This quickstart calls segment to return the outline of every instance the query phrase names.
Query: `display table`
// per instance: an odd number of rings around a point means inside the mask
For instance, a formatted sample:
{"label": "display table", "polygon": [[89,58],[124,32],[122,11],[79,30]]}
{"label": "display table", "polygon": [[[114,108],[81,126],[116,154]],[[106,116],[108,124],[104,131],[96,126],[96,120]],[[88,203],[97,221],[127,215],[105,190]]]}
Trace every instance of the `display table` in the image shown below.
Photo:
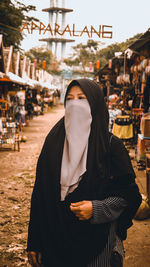
{"label": "display table", "polygon": [[20,150],[20,145],[19,134],[19,130],[16,124],[17,123],[6,118],[0,118],[0,149],[7,148],[13,148],[15,152],[15,150],[21,151]]}

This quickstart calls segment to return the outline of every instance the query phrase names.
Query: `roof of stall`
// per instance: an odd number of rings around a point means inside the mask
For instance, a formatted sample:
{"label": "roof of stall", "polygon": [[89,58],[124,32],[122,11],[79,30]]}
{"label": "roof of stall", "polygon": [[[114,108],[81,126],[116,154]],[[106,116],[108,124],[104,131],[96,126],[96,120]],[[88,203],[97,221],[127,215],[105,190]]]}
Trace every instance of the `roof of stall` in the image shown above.
{"label": "roof of stall", "polygon": [[142,47],[146,45],[150,45],[150,27],[145,33],[141,35],[139,39],[138,39],[128,47],[128,48],[132,50],[139,51]]}
{"label": "roof of stall", "polygon": [[15,74],[11,72],[7,72],[9,73],[5,76],[11,80],[9,81],[16,83],[24,85],[28,84],[27,83],[24,79]]}

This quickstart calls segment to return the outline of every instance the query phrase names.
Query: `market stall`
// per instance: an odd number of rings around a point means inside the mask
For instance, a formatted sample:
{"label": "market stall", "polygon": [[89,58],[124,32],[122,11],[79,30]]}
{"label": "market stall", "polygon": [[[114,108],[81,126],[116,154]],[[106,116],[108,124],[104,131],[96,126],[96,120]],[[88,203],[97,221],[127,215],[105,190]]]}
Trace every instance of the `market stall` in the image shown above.
{"label": "market stall", "polygon": [[[112,59],[111,69],[108,63],[103,69],[98,72],[100,86],[103,88],[111,117],[111,131],[125,142],[128,145],[130,140],[130,146],[134,147],[135,151],[135,159],[137,162],[138,169],[146,169],[146,174],[147,194],[150,203],[150,29],[140,36],[140,38],[133,43],[120,55],[120,59]],[[113,85],[114,92],[110,95],[110,85]],[[116,102],[115,92],[117,92],[118,99]],[[120,110],[121,114],[117,114],[116,109]]]}
{"label": "market stall", "polygon": [[6,111],[7,113],[8,102],[5,100],[0,100],[0,110],[2,115],[0,118],[0,149],[7,148],[13,148],[14,150],[18,149],[16,150],[20,151],[20,145],[19,134],[19,130],[15,121],[10,117],[5,116]]}

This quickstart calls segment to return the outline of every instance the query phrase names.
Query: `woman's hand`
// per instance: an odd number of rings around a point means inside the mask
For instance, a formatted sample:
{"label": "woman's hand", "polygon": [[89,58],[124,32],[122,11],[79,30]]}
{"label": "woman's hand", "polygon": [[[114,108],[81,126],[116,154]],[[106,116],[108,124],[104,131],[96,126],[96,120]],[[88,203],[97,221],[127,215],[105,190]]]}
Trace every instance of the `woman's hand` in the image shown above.
{"label": "woman's hand", "polygon": [[79,201],[81,202],[71,203],[70,208],[73,213],[77,216],[79,220],[88,220],[92,217],[93,211],[92,201]]}
{"label": "woman's hand", "polygon": [[40,252],[30,251],[28,253],[28,260],[31,265],[31,266],[36,267],[40,267],[42,263],[42,254]]}

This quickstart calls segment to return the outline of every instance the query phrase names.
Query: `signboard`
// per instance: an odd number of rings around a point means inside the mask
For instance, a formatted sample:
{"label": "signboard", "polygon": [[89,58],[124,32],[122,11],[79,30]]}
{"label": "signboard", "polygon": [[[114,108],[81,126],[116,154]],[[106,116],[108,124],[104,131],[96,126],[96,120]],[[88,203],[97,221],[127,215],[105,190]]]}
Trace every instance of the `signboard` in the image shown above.
{"label": "signboard", "polygon": [[71,79],[73,74],[72,70],[62,70],[61,75],[64,79],[69,80]]}

